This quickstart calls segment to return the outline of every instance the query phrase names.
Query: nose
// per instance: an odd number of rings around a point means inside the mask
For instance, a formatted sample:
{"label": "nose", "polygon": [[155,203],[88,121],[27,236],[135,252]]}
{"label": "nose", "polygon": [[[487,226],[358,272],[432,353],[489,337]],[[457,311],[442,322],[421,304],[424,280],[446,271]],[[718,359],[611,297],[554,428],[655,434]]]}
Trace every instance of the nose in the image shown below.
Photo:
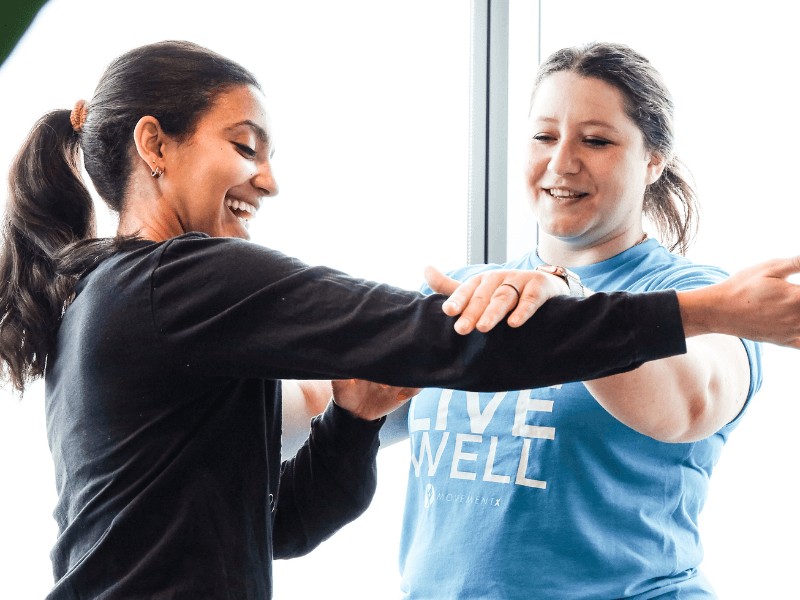
{"label": "nose", "polygon": [[279,192],[279,187],[272,171],[272,167],[269,158],[260,162],[257,170],[252,179],[253,186],[260,191],[261,196],[276,196]]}
{"label": "nose", "polygon": [[552,151],[548,165],[548,169],[555,174],[560,176],[574,174],[580,171],[580,158],[575,150],[568,141],[562,140],[552,146]]}

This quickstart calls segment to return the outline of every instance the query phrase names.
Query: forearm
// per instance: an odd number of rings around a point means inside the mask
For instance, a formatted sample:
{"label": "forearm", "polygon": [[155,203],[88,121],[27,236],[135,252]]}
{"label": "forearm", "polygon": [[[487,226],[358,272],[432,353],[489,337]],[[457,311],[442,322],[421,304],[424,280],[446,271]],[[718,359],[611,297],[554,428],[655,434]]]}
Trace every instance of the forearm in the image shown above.
{"label": "forearm", "polygon": [[800,348],[800,287],[787,280],[788,276],[800,269],[800,256],[790,259],[777,259],[740,271],[724,281],[714,285],[678,293],[679,304],[686,338],[712,332],[723,333],[742,338]]}
{"label": "forearm", "polygon": [[732,307],[724,305],[726,299],[721,296],[719,286],[706,286],[698,289],[678,292],[678,297],[681,317],[686,338],[717,332],[731,334],[736,325],[729,315],[726,319],[726,311]]}
{"label": "forearm", "polygon": [[308,553],[343,526],[363,513],[369,505],[376,489],[376,456],[378,448],[378,434],[382,422],[369,422],[354,417],[331,402],[323,414],[313,419],[309,438],[295,457],[282,464],[273,531],[274,558],[291,558]]}
{"label": "forearm", "polygon": [[708,335],[689,340],[687,354],[646,363],[634,371],[586,382],[587,389],[610,414],[636,431],[665,442],[691,442],[708,437],[734,418],[740,412],[748,393],[750,381],[749,362],[740,339],[722,335]]}

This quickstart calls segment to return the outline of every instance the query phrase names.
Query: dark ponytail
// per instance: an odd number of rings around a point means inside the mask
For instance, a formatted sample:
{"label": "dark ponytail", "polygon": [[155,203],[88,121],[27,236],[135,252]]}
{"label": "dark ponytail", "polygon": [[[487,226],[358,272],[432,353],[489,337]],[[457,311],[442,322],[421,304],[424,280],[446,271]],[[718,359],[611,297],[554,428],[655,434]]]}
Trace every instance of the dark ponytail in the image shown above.
{"label": "dark ponytail", "polygon": [[91,195],[80,177],[79,136],[72,128],[69,110],[57,110],[46,115],[37,122],[13,162],[9,175],[9,194],[2,226],[3,245],[0,254],[0,312],[0,358],[2,362],[2,378],[11,382],[16,389],[23,391],[26,383],[43,374],[65,301],[72,292],[74,278],[58,273],[64,249],[94,235],[94,211]]}
{"label": "dark ponytail", "polygon": [[673,155],[666,165],[658,180],[646,189],[644,201],[644,213],[656,227],[663,241],[671,251],[685,255],[694,239],[697,231],[699,216],[697,197],[691,174],[683,162]]}
{"label": "dark ponytail", "polygon": [[73,128],[67,109],[47,113],[33,128],[13,164],[9,177],[9,197],[3,222],[0,255],[0,377],[22,392],[29,381],[44,374],[48,355],[54,343],[61,316],[71,300],[77,280],[124,243],[124,239],[95,239],[95,223],[92,197],[81,178],[80,157],[98,195],[116,213],[122,213],[134,158],[133,131],[139,119],[148,114],[158,119],[164,132],[180,140],[190,136],[202,114],[211,106],[218,94],[236,85],[259,86],[254,76],[235,62],[198,45],[181,41],[165,41],[136,48],[114,60],[107,68],[78,123],[79,134]]}

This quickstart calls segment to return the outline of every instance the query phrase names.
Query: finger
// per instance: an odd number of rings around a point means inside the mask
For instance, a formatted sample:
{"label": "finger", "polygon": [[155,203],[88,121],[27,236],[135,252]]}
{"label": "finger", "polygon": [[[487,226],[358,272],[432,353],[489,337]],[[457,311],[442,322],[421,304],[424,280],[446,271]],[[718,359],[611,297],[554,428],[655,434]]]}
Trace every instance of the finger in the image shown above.
{"label": "finger", "polygon": [[535,314],[538,309],[544,302],[540,294],[536,293],[523,292],[522,297],[513,311],[507,319],[508,325],[514,328],[519,327],[525,323]]}
{"label": "finger", "polygon": [[[488,309],[487,320],[491,321],[494,314],[498,311],[504,316],[516,302],[517,298],[516,293],[512,287],[498,285],[498,281],[490,276],[481,280],[468,299],[466,299],[460,317],[455,324],[455,328],[458,333],[464,335],[471,332]],[[489,310],[489,307],[495,295],[500,296],[499,303]],[[505,307],[501,306],[505,302]]]}
{"label": "finger", "polygon": [[485,333],[493,328],[505,318],[510,312],[515,310],[520,300],[518,289],[514,284],[506,283],[498,286],[491,298],[489,303],[484,310],[477,323],[476,328],[480,331]]}
{"label": "finger", "polygon": [[445,313],[450,316],[455,316],[463,312],[464,308],[472,302],[475,292],[481,283],[481,277],[477,276],[469,279],[465,282],[460,284],[456,289],[444,303],[442,308]]}
{"label": "finger", "polygon": [[541,279],[529,279],[522,289],[520,299],[515,309],[509,316],[507,321],[510,327],[519,327],[529,320],[542,305],[550,298],[560,293],[560,288],[563,282],[559,279],[558,285],[554,286],[552,285],[551,275],[545,275]]}
{"label": "finger", "polygon": [[434,292],[444,294],[450,296],[458,288],[461,282],[446,275],[434,267],[432,266],[427,266],[424,271],[424,276],[427,283]]}

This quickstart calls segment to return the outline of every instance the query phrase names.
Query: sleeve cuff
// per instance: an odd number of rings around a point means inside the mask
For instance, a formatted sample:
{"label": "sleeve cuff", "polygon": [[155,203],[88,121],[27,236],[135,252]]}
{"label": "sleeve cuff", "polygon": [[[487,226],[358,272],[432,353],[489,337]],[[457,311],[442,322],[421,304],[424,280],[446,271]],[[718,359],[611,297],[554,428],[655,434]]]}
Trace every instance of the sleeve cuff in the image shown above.
{"label": "sleeve cuff", "polygon": [[343,453],[354,453],[361,454],[367,452],[376,451],[379,444],[378,434],[385,421],[386,417],[371,421],[357,417],[331,400],[323,413],[312,420],[312,428],[316,437],[328,439],[334,448],[341,449]]}
{"label": "sleeve cuff", "polygon": [[[677,294],[673,289],[664,291],[650,292],[628,295],[630,315],[639,326],[632,329],[638,333],[634,346],[637,350],[639,361],[648,361],[685,353],[686,345]],[[646,300],[641,296],[647,296]]]}

